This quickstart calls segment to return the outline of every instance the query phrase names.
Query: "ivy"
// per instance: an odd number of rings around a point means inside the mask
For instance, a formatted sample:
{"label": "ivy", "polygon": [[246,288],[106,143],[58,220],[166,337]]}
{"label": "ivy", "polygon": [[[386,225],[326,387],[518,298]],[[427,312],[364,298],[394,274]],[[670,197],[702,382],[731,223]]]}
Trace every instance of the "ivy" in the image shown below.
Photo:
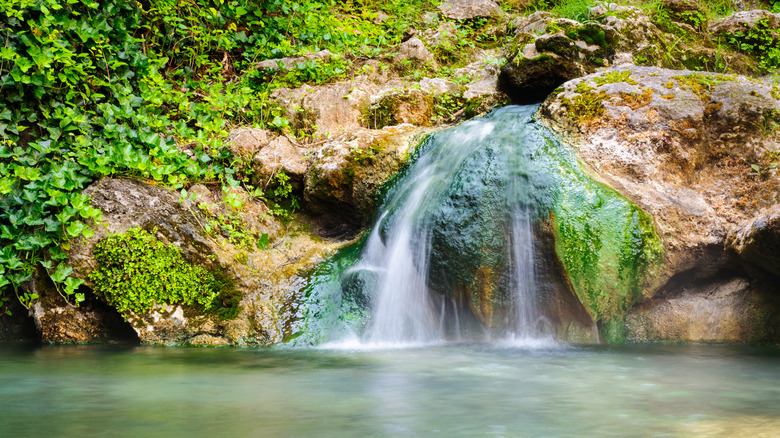
{"label": "ivy", "polygon": [[[322,83],[344,77],[355,56],[375,57],[399,43],[408,25],[424,8],[433,9],[436,2],[425,0],[389,0],[380,5],[364,0],[341,2],[333,0],[0,0],[0,129],[0,307],[13,295],[28,308],[38,297],[24,294],[19,287],[41,268],[48,272],[61,294],[73,305],[82,300],[79,281],[71,278],[64,263],[72,240],[91,237],[102,216],[80,192],[99,177],[135,177],[180,190],[196,182],[214,182],[229,185],[251,179],[233,166],[236,160],[225,145],[227,133],[237,125],[253,125],[279,131],[290,130],[290,123],[268,97],[274,89],[309,82]],[[289,71],[270,72],[257,69],[257,61],[309,53],[327,48],[334,54],[329,62],[302,62]],[[298,206],[282,176],[271,194],[252,192],[271,201],[275,213],[285,216]]]}

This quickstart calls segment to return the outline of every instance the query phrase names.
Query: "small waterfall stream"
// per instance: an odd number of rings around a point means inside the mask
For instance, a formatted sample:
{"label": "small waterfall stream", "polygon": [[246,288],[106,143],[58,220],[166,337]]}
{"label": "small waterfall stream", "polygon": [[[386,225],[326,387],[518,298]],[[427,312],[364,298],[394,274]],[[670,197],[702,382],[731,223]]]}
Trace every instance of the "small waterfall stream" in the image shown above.
{"label": "small waterfall stream", "polygon": [[[468,295],[474,292],[465,290],[451,275],[453,254],[435,244],[443,239],[481,248],[470,248],[481,260],[467,260],[483,271],[499,271],[493,277],[510,289],[508,311],[503,317],[505,334],[515,340],[531,340],[551,335],[537,309],[537,290],[535,271],[534,221],[537,215],[534,200],[539,187],[535,185],[533,158],[524,144],[537,138],[528,132],[532,128],[529,122],[536,106],[503,108],[487,117],[469,121],[457,127],[437,133],[422,146],[418,157],[387,195],[358,262],[347,274],[368,277],[366,294],[370,297],[370,319],[361,340],[365,343],[381,345],[428,343],[475,335],[468,332],[460,320],[468,317]],[[499,233],[483,237],[481,228],[459,227],[464,218],[467,222],[484,221],[498,226]],[[477,216],[468,218],[459,217],[464,203],[476,205]],[[484,330],[476,335],[485,336]]]}

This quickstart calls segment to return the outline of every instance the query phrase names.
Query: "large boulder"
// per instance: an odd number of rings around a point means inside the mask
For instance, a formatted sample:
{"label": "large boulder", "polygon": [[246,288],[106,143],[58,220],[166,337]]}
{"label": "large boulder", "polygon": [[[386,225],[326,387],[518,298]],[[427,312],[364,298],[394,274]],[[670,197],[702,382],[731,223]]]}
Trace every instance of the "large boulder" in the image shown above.
{"label": "large boulder", "polygon": [[[568,82],[544,102],[541,109],[542,118],[573,145],[578,155],[596,175],[638,205],[652,217],[664,247],[664,261],[657,281],[645,285],[641,294],[646,300],[654,297],[664,285],[676,285],[676,292],[682,292],[691,282],[712,278],[734,270],[732,258],[724,249],[729,233],[767,208],[780,203],[780,175],[772,163],[780,146],[780,134],[773,127],[780,122],[780,95],[777,88],[747,77],[630,66],[620,66]],[[749,259],[749,244],[744,251]]]}
{"label": "large boulder", "polygon": [[[65,301],[49,282],[45,274],[39,272],[25,287],[27,291],[41,296],[31,312],[37,323],[44,342],[91,342],[133,337],[138,341],[152,344],[234,345],[264,345],[279,342],[293,334],[288,331],[296,317],[297,297],[301,286],[297,276],[311,269],[334,249],[334,245],[315,240],[304,233],[282,235],[282,226],[251,198],[239,191],[212,191],[203,186],[193,187],[188,197],[138,181],[126,179],[103,179],[84,190],[92,199],[92,204],[103,212],[103,221],[92,238],[75,241],[68,250],[68,264],[74,268],[72,276],[86,280],[81,290],[88,299],[77,308]],[[226,307],[225,312],[205,312],[187,305],[161,302],[142,312],[124,309],[119,312],[110,306],[101,294],[91,292],[100,280],[92,274],[106,263],[97,257],[95,247],[113,236],[124,236],[139,228],[167,247],[175,247],[187,266],[194,266],[218,277],[223,288],[219,298]],[[259,248],[266,241],[274,246]],[[139,265],[141,273],[149,270]]]}

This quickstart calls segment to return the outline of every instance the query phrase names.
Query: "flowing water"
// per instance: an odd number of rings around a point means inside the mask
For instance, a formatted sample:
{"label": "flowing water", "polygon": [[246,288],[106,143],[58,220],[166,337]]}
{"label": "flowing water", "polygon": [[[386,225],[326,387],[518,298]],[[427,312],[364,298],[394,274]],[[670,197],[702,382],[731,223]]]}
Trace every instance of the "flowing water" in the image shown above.
{"label": "flowing water", "polygon": [[531,342],[550,338],[550,331],[537,310],[537,283],[533,227],[538,215],[539,169],[532,156],[540,137],[533,134],[540,129],[529,123],[536,106],[503,108],[489,117],[469,121],[457,127],[438,133],[427,141],[411,166],[388,192],[380,209],[380,215],[366,241],[360,259],[344,275],[362,277],[360,294],[367,296],[370,303],[370,317],[361,336],[364,344],[376,347],[439,342],[477,336],[490,336],[475,319],[469,310],[469,292],[462,285],[475,284],[476,269],[498,271],[497,279],[490,286],[508,289],[509,312],[497,323],[504,329],[504,335],[518,342]]}
{"label": "flowing water", "polygon": [[483,343],[378,351],[311,349],[275,349],[58,346],[22,348],[0,347],[0,435],[7,437],[317,437],[418,436],[563,437],[743,437],[776,436],[780,430],[780,350],[728,346],[684,345],[573,346],[544,349],[503,348]]}

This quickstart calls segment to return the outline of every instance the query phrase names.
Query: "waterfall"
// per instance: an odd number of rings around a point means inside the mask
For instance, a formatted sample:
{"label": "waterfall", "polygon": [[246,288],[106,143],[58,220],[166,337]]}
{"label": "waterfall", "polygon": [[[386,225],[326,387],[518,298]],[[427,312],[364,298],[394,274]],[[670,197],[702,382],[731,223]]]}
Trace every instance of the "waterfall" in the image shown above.
{"label": "waterfall", "polygon": [[[474,120],[436,134],[423,144],[414,162],[387,194],[358,262],[346,273],[372,279],[363,281],[370,304],[370,317],[362,337],[363,343],[384,344],[428,343],[460,338],[471,325],[462,321],[469,313],[469,285],[479,283],[500,297],[508,291],[505,333],[515,339],[532,339],[538,337],[541,318],[537,309],[537,287],[535,277],[534,222],[537,215],[534,203],[540,188],[528,142],[538,141],[529,122],[536,106],[504,108],[487,117]],[[461,258],[472,261],[483,270],[478,271],[460,262]],[[480,221],[493,228],[487,232],[481,230]],[[504,289],[495,292],[497,283]]]}

